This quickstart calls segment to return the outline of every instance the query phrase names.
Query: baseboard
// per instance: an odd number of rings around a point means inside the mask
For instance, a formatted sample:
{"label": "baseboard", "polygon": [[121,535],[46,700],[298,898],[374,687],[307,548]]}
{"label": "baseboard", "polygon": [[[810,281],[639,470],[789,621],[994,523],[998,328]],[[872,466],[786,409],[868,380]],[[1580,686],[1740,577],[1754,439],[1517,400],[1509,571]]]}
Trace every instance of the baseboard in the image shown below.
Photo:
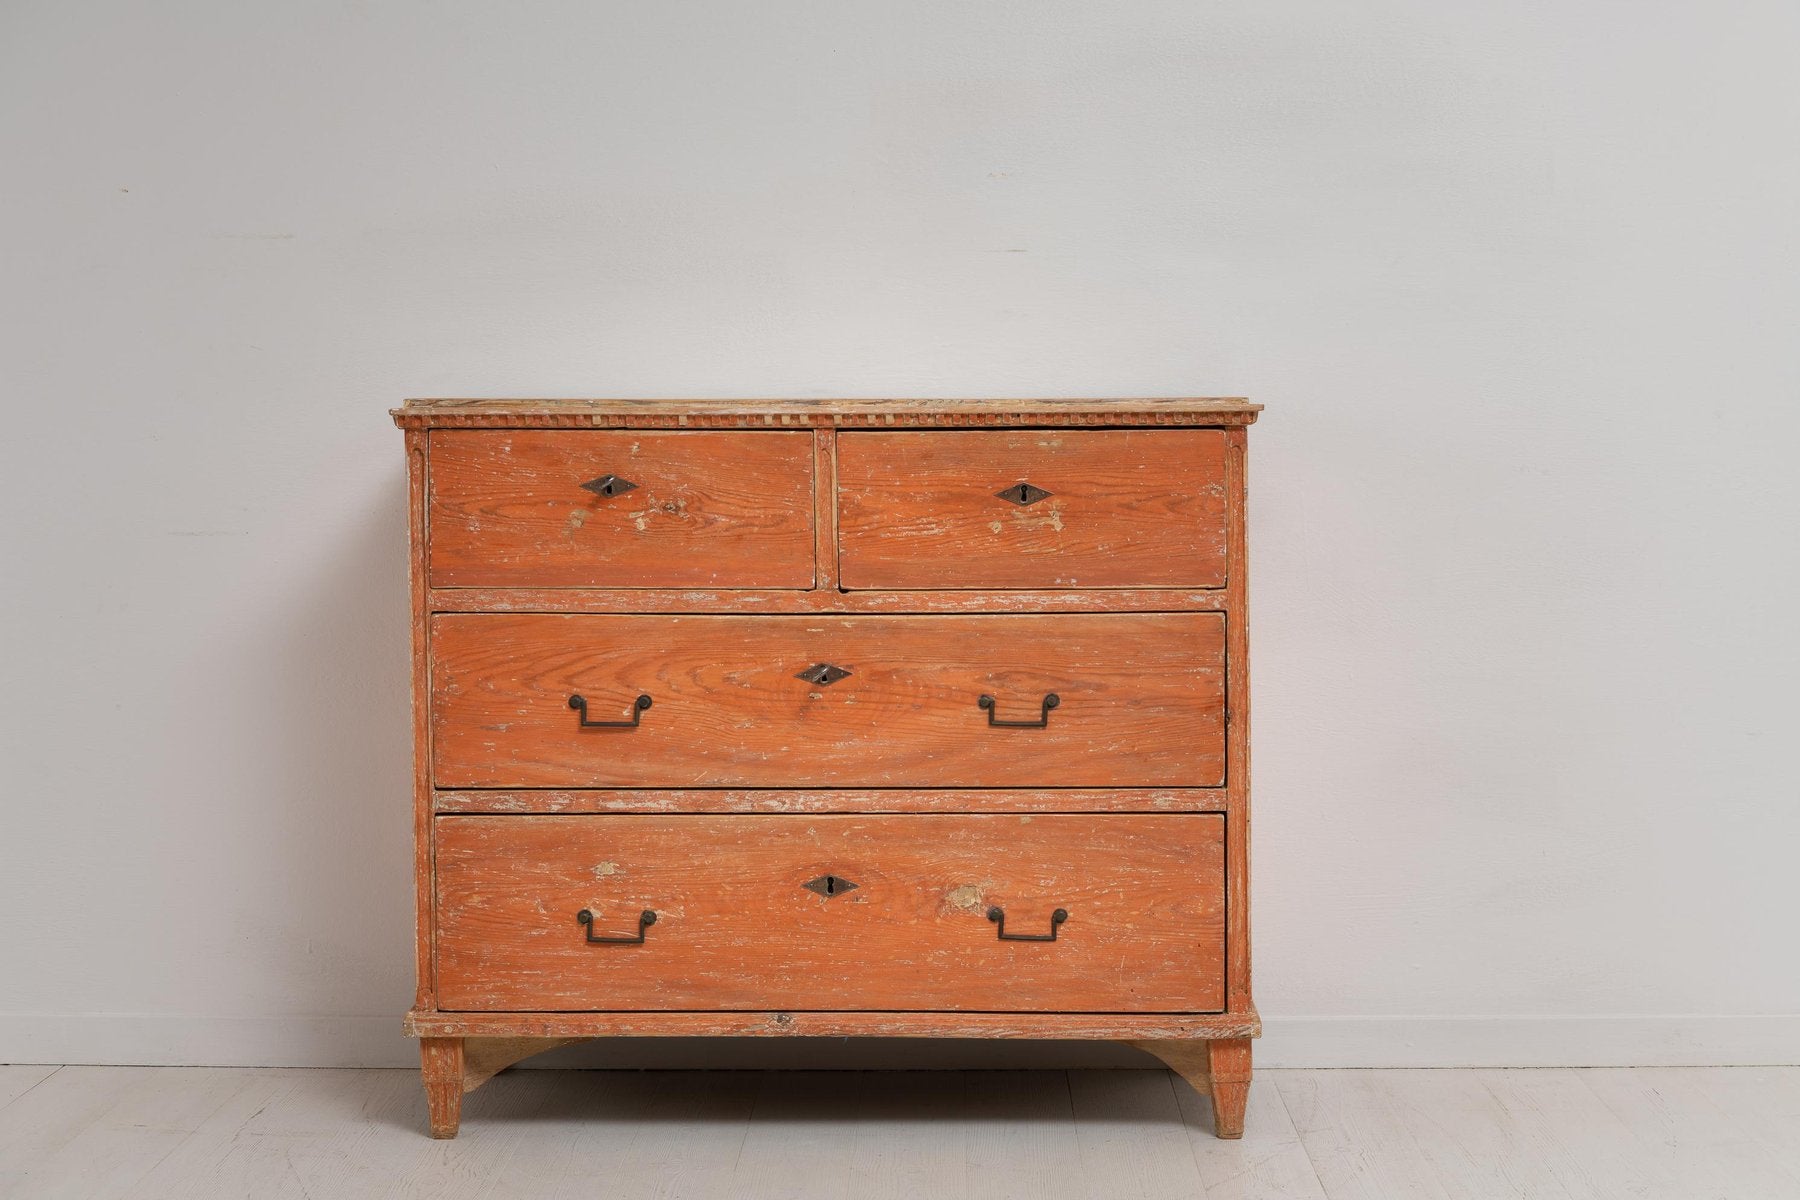
{"label": "baseboard", "polygon": [[1265,1036],[1256,1049],[1259,1067],[1466,1067],[1800,1065],[1800,1014],[1643,1016],[1639,1015],[1412,1017],[1271,1017],[1264,1012]]}
{"label": "baseboard", "polygon": [[[1283,1017],[1264,1014],[1265,1036],[1256,1046],[1258,1067],[1370,1067],[1800,1065],[1800,1015],[1511,1017]],[[416,1048],[400,1031],[400,1016],[215,1018],[129,1014],[0,1014],[0,1063],[341,1067],[417,1066]],[[1123,1046],[1100,1043],[786,1039],[620,1039],[569,1048],[533,1061],[544,1066],[622,1068],[995,1069],[1144,1067],[1152,1061]]]}

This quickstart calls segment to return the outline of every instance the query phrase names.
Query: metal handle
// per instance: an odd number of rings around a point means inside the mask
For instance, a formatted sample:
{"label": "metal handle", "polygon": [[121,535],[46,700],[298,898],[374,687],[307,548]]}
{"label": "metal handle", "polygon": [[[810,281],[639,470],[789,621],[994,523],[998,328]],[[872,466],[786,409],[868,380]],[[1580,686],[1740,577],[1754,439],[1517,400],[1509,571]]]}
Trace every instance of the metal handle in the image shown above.
{"label": "metal handle", "polygon": [[1051,915],[1051,925],[1049,934],[1008,934],[1005,929],[1005,915],[1003,909],[997,906],[988,908],[987,918],[998,925],[998,940],[1042,942],[1053,942],[1057,940],[1058,928],[1069,918],[1068,910],[1061,908],[1055,909]]}
{"label": "metal handle", "polygon": [[1043,697],[1040,718],[1034,721],[996,720],[997,703],[993,696],[984,694],[978,698],[978,705],[988,713],[988,724],[992,727],[1025,728],[1047,728],[1049,712],[1060,704],[1059,695],[1050,692]]}
{"label": "metal handle", "polygon": [[586,926],[586,941],[590,944],[643,944],[646,939],[646,928],[656,923],[658,915],[652,910],[645,909],[639,914],[638,933],[634,936],[596,936],[592,928],[594,916],[591,910],[583,909],[577,915],[578,922]]}
{"label": "metal handle", "polygon": [[568,706],[580,714],[579,728],[635,728],[640,724],[642,712],[652,706],[652,698],[647,694],[639,694],[633,702],[631,719],[615,721],[590,720],[587,715],[588,701],[578,694],[569,696]]}

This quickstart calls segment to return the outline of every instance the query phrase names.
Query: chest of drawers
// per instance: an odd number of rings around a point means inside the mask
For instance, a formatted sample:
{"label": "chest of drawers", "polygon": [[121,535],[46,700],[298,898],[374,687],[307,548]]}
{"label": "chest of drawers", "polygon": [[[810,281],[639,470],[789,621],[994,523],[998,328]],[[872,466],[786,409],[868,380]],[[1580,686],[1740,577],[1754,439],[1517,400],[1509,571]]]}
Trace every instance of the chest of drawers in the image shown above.
{"label": "chest of drawers", "polygon": [[1161,1058],[1212,1100],[1219,1136],[1240,1135],[1258,1020],[1251,998],[1248,923],[1248,716],[1244,517],[1245,432],[1260,407],[1237,399],[1000,401],[411,401],[393,414],[407,441],[410,487],[418,992],[406,1029],[420,1040],[432,1135],[455,1136],[462,1094],[520,1058],[578,1039],[620,1036],[821,1036],[1069,1038],[1129,1041]]}

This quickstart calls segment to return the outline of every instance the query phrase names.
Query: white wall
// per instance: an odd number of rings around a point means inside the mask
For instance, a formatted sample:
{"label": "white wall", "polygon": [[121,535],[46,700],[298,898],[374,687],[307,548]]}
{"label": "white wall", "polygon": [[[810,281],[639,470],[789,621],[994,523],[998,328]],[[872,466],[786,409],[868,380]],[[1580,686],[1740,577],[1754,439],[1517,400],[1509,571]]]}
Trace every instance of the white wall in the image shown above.
{"label": "white wall", "polygon": [[[403,458],[385,409],[407,395],[1252,395],[1270,407],[1253,436],[1257,726],[1256,960],[1269,1063],[1800,1060],[1798,623],[1800,375],[1800,93],[1793,85],[1800,7],[1763,2],[1003,3],[10,3],[0,10],[0,379],[4,379],[0,1061],[407,1062],[397,1020],[411,994]],[[816,1047],[739,1050],[798,1062]]]}

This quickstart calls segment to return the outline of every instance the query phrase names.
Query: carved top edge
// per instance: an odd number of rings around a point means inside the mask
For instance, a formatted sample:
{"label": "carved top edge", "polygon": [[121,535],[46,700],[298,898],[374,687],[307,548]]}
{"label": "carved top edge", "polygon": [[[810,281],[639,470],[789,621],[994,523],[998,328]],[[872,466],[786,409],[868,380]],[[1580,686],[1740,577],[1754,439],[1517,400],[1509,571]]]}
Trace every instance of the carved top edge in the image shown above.
{"label": "carved top edge", "polygon": [[762,399],[723,400],[677,399],[412,399],[391,414],[401,428],[444,427],[483,428],[530,427],[566,428],[631,426],[704,428],[1067,425],[1250,425],[1263,406],[1239,398],[1044,398],[1040,399]]}

